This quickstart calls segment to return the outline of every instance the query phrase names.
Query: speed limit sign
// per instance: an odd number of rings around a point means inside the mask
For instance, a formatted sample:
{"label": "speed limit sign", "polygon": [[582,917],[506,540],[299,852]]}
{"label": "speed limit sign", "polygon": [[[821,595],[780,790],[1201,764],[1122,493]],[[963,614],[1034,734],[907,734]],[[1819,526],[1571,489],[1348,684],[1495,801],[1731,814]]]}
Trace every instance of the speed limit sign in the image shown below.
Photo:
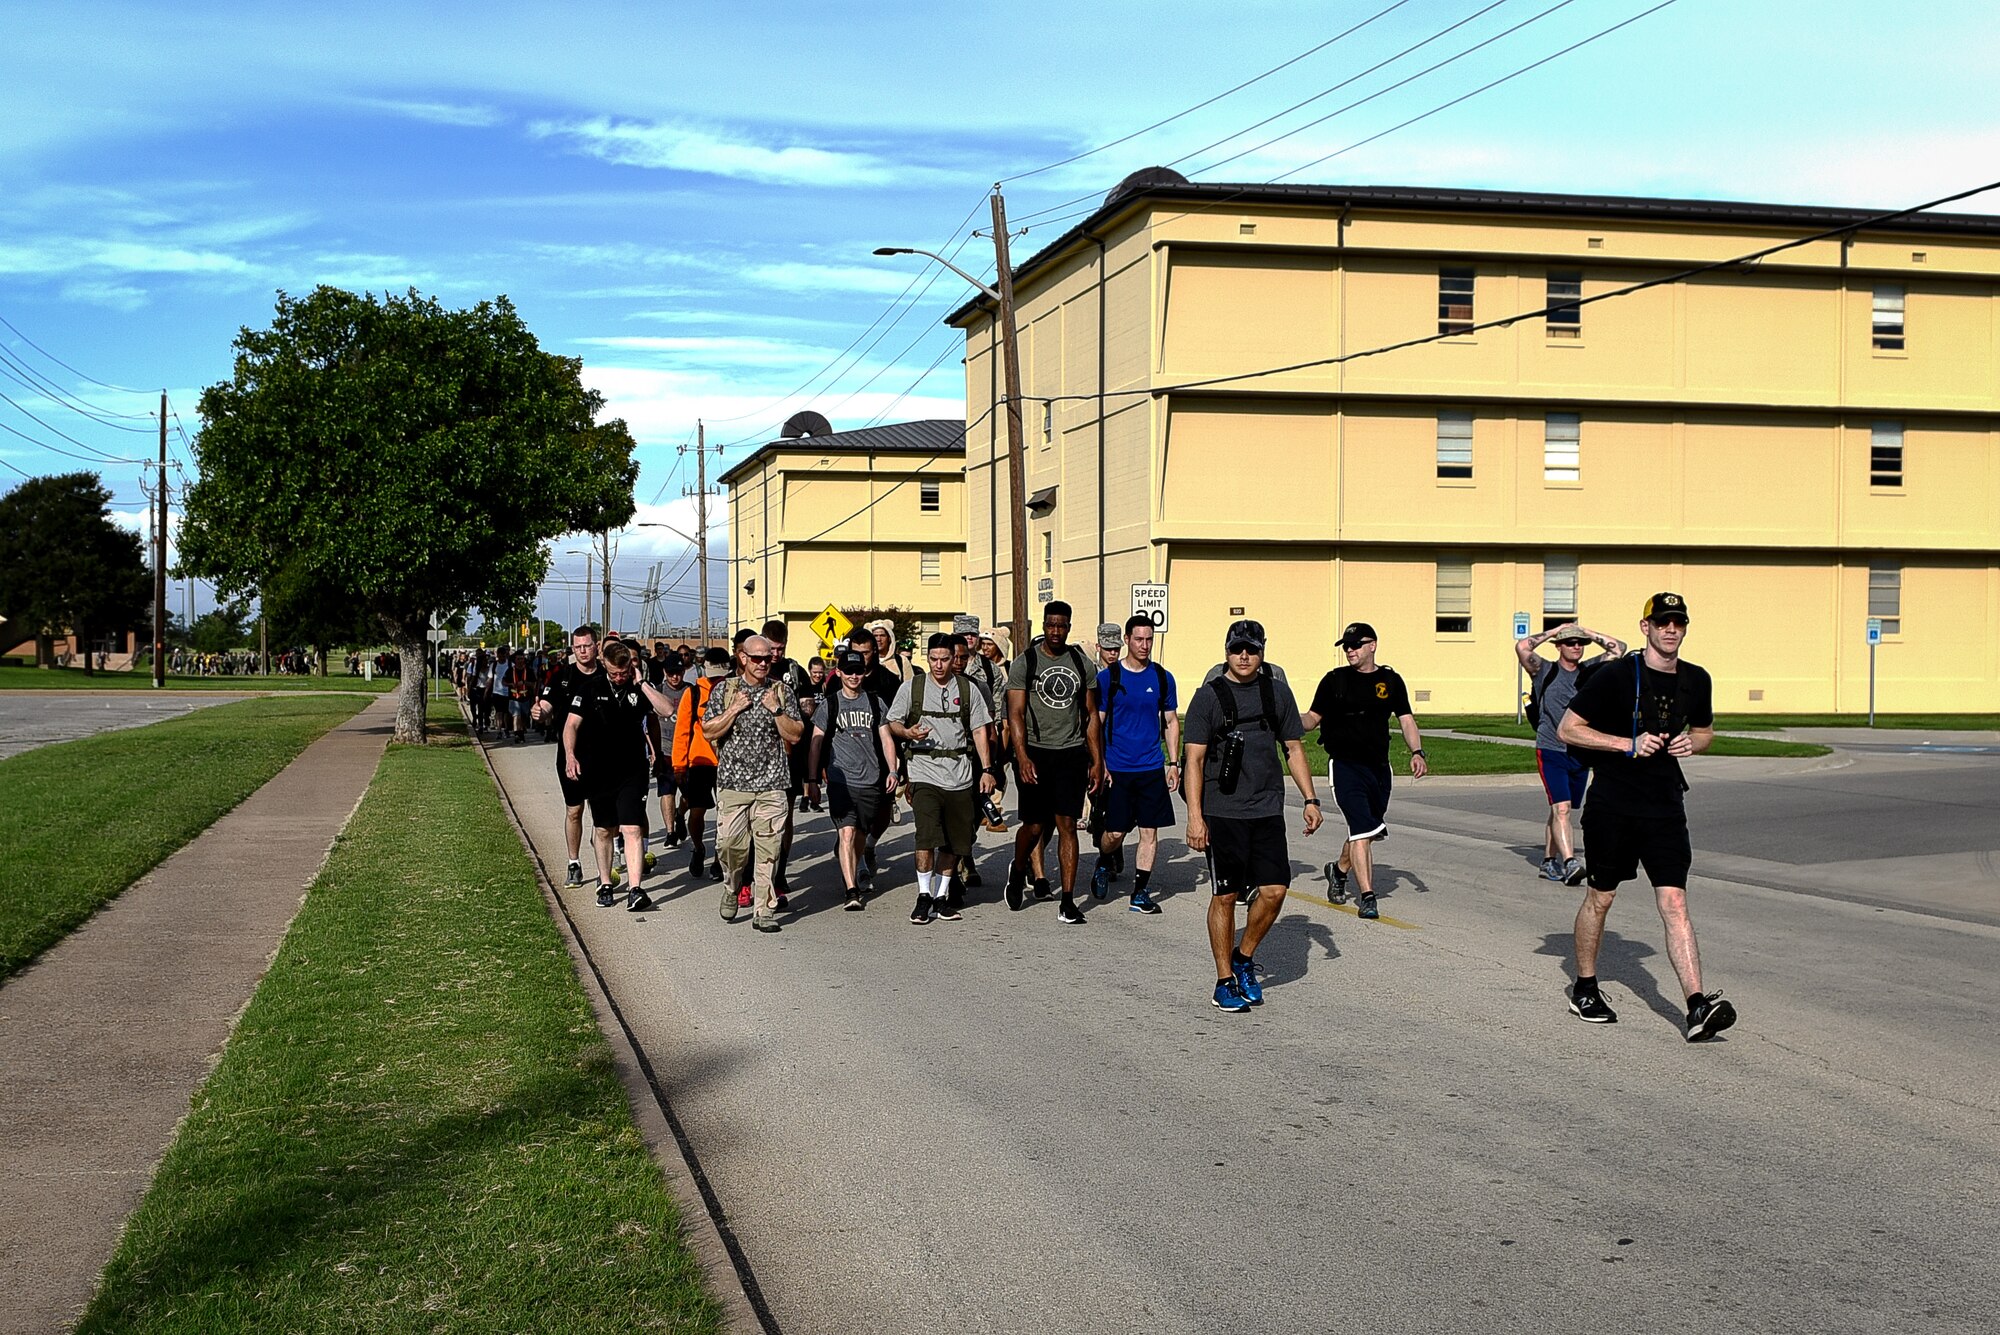
{"label": "speed limit sign", "polygon": [[1168,585],[1161,584],[1133,584],[1132,589],[1132,616],[1146,616],[1151,621],[1156,632],[1165,632],[1168,626]]}

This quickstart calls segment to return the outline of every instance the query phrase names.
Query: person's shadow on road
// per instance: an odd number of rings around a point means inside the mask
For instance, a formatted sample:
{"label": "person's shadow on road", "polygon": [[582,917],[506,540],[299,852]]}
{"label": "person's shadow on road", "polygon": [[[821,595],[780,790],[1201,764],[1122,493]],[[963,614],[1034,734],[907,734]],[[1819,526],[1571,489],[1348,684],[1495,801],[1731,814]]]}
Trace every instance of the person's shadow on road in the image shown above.
{"label": "person's shadow on road", "polygon": [[[1644,962],[1660,954],[1654,947],[1607,929],[1601,941],[1597,965],[1599,981],[1621,984],[1652,1011],[1678,1027],[1684,1020],[1684,1007],[1662,992],[1652,972]],[[1548,933],[1534,954],[1553,957],[1567,964],[1573,959],[1574,937],[1572,933]]]}
{"label": "person's shadow on road", "polygon": [[1303,912],[1280,917],[1261,943],[1256,955],[1263,981],[1268,985],[1279,985],[1303,979],[1312,961],[1337,959],[1341,956],[1331,929],[1324,921]]}

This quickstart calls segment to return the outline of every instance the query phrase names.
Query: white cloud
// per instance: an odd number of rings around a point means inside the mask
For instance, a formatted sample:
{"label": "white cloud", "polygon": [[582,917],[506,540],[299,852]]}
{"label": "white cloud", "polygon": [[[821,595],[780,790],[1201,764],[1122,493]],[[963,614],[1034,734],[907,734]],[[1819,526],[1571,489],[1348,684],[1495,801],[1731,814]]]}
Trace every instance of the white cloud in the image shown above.
{"label": "white cloud", "polygon": [[248,274],[253,266],[238,257],[215,251],[139,241],[74,238],[56,238],[24,244],[0,245],[0,273],[42,275],[92,270],[134,273],[191,274]]}
{"label": "white cloud", "polygon": [[822,265],[791,261],[750,264],[737,275],[747,281],[781,290],[819,292],[851,292],[894,296],[910,286],[910,273],[890,267],[875,268],[851,265]]}
{"label": "white cloud", "polygon": [[488,128],[502,123],[506,118],[503,113],[490,106],[461,104],[437,101],[414,101],[376,98],[361,99],[361,105],[400,116],[435,124],[468,128]]}
{"label": "white cloud", "polygon": [[743,336],[606,336],[573,339],[575,344],[618,351],[657,354],[666,363],[677,366],[715,366],[763,368],[799,368],[824,364],[832,354],[829,349],[789,340]]}
{"label": "white cloud", "polygon": [[147,294],[144,290],[127,284],[91,281],[79,281],[66,284],[60,291],[64,299],[130,313],[147,303]]}
{"label": "white cloud", "polygon": [[530,128],[535,137],[562,140],[586,154],[620,165],[680,171],[774,184],[829,187],[874,186],[902,183],[927,173],[867,153],[826,149],[794,144],[770,146],[673,123],[628,121],[601,116],[575,122],[538,121]]}

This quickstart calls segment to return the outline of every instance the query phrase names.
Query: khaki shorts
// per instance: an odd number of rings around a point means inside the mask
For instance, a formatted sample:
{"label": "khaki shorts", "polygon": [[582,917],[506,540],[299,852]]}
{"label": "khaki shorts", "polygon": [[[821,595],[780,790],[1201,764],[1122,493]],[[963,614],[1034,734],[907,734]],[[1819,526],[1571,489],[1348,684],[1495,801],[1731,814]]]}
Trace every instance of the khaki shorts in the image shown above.
{"label": "khaki shorts", "polygon": [[974,789],[947,790],[924,784],[911,784],[910,792],[915,818],[915,848],[950,852],[959,856],[970,855],[976,821],[976,798]]}

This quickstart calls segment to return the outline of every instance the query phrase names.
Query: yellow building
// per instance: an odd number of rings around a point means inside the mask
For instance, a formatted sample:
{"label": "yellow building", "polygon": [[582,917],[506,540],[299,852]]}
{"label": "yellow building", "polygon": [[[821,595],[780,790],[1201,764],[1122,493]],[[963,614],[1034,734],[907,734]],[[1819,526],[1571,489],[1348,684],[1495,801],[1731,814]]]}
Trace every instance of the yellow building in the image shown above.
{"label": "yellow building", "polygon": [[[2000,218],[1933,214],[1866,228],[1864,211],[1729,203],[1372,187],[1191,185],[1159,168],[1127,179],[1095,212],[1016,270],[1023,381],[1034,596],[1072,602],[1078,625],[1129,615],[1133,583],[1169,585],[1164,661],[1184,678],[1219,660],[1225,626],[1238,614],[1265,622],[1272,658],[1306,683],[1340,660],[1332,640],[1350,619],[1374,624],[1381,650],[1431,711],[1507,711],[1514,701],[1513,617],[1525,611],[1535,630],[1570,617],[1631,640],[1644,597],[1663,588],[1685,593],[1695,613],[1687,655],[1714,671],[1720,710],[1865,711],[1868,683],[1867,618],[1880,617],[1878,707],[1891,711],[2000,710]],[[968,602],[989,617],[1009,607],[1006,452],[994,312],[983,298],[953,313],[967,348]],[[1597,302],[1619,289],[1822,232],[1827,239]]]}
{"label": "yellow building", "polygon": [[952,617],[965,609],[964,424],[954,420],[925,420],[772,441],[721,476],[728,503],[729,622],[734,627],[753,626],[773,618],[784,619],[801,654],[815,641],[810,622],[826,607],[893,607],[914,612],[924,630],[949,629]]}

